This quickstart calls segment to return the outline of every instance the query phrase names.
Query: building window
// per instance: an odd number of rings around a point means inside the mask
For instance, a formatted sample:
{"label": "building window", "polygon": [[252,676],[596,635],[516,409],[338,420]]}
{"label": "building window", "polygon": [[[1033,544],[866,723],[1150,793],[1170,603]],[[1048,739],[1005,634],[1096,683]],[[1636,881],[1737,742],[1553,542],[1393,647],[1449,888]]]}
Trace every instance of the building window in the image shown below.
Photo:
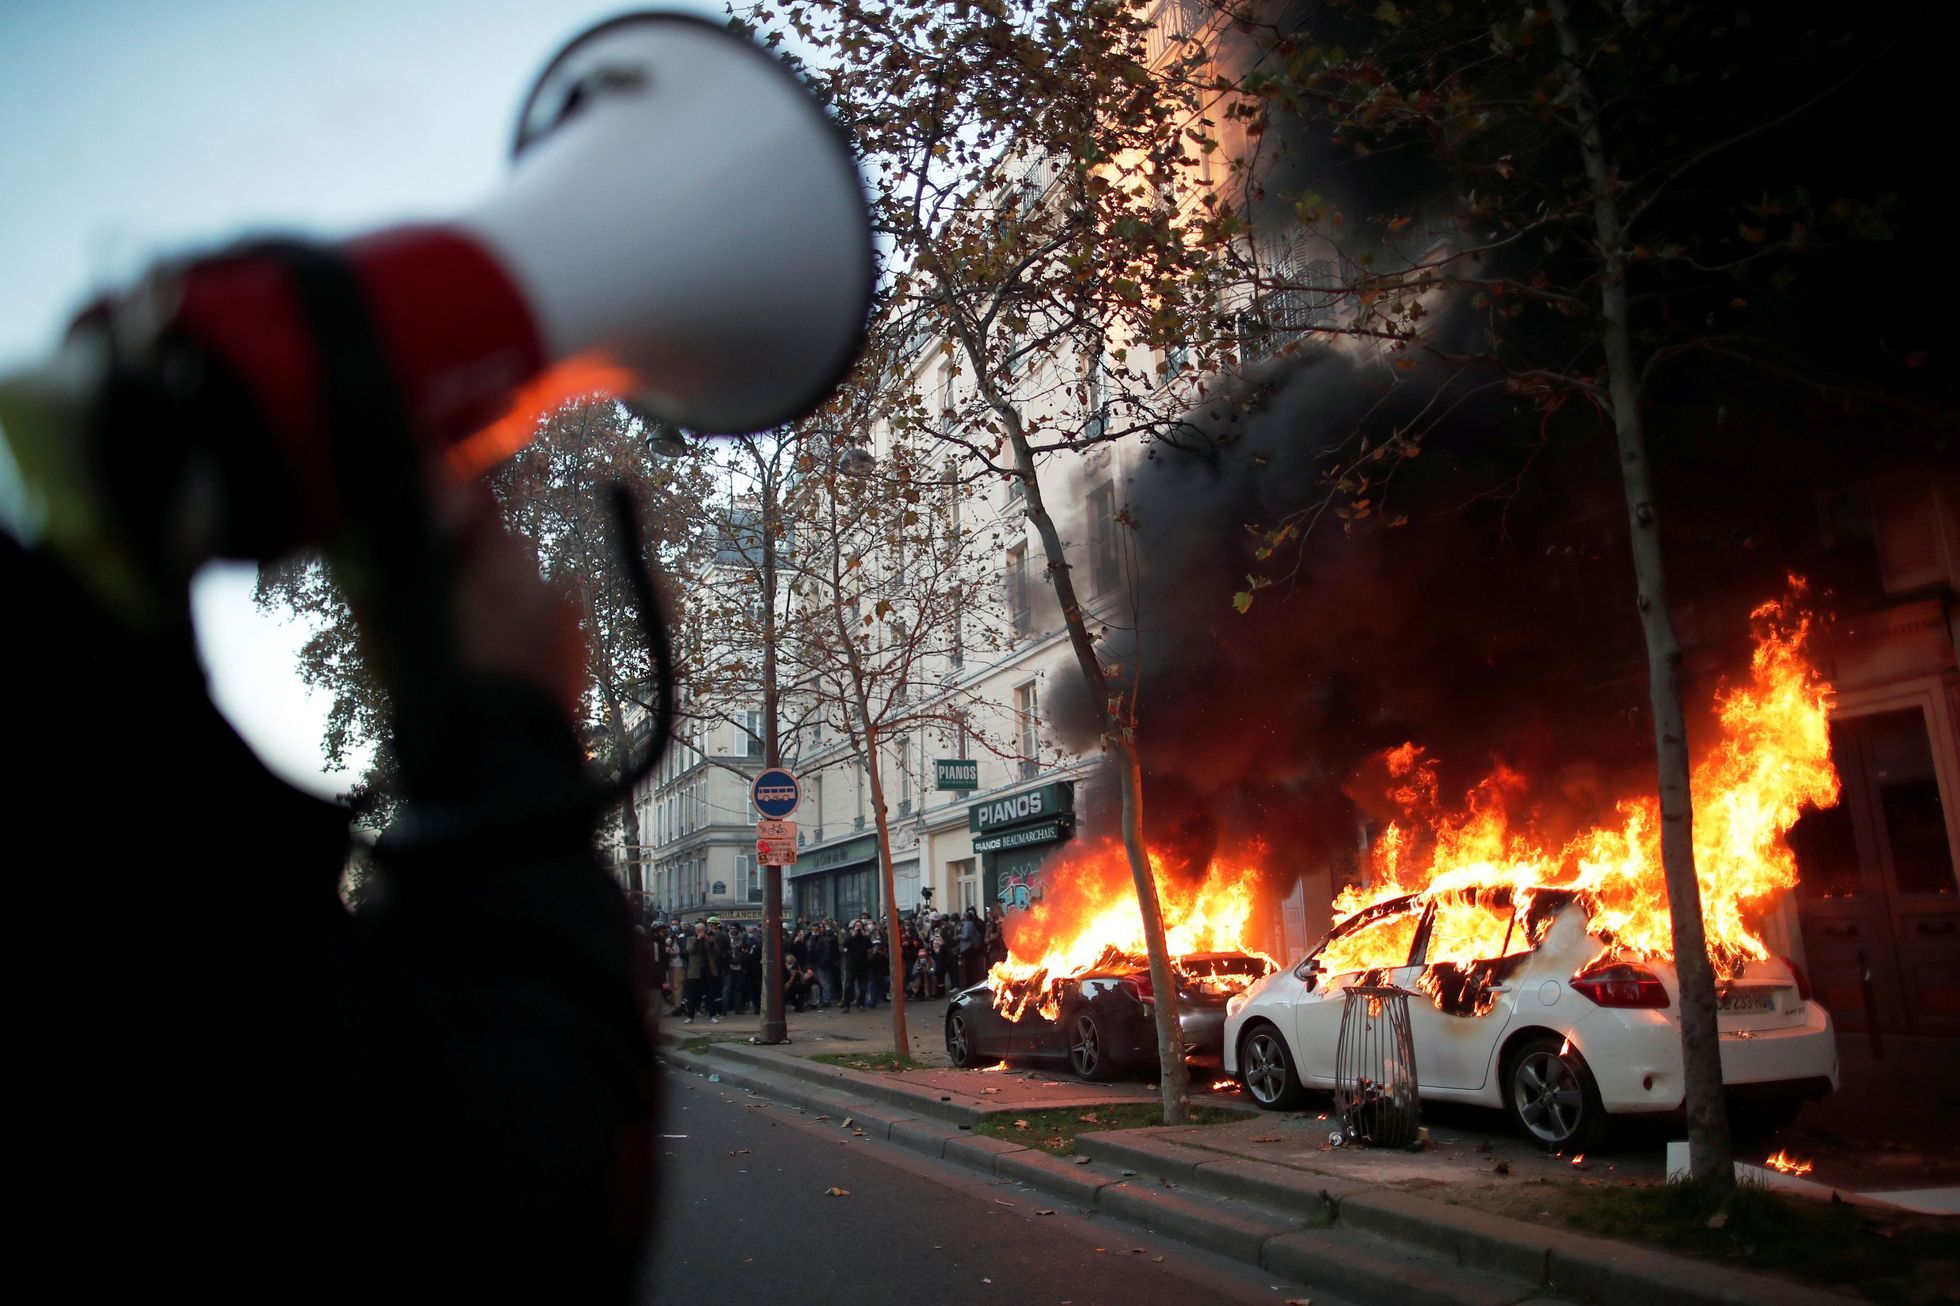
{"label": "building window", "polygon": [[1005,580],[1006,602],[1012,630],[1016,636],[1028,636],[1034,631],[1028,582],[1027,547],[1023,544],[1013,546],[1008,550]]}
{"label": "building window", "polygon": [[899,800],[898,815],[903,816],[910,816],[913,805],[913,780],[911,769],[909,738],[900,738],[895,745],[895,756],[899,773]]}
{"label": "building window", "polygon": [[737,853],[736,858],[736,881],[739,890],[745,891],[748,902],[761,901],[760,871],[749,853]]}
{"label": "building window", "polygon": [[1020,754],[1019,771],[1022,779],[1031,779],[1039,774],[1039,714],[1038,686],[1032,681],[1015,688],[1015,708],[1020,737]]}
{"label": "building window", "polygon": [[969,858],[949,862],[949,870],[953,876],[957,901],[953,910],[961,912],[970,907],[978,909],[978,879],[975,859]]}
{"label": "building window", "polygon": [[751,710],[746,712],[744,729],[747,757],[760,760],[764,755],[764,730],[761,711]]}
{"label": "building window", "polygon": [[1118,585],[1120,574],[1116,533],[1117,528],[1114,489],[1112,483],[1104,482],[1093,491],[1090,497],[1091,555],[1092,579],[1097,593],[1106,594],[1114,591]]}

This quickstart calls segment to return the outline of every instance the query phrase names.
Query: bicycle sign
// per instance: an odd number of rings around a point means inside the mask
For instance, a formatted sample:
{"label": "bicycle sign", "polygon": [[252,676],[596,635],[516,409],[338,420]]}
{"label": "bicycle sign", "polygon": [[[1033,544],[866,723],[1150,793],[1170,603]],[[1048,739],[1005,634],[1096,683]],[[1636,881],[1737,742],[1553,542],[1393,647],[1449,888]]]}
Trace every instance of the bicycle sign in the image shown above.
{"label": "bicycle sign", "polygon": [[761,816],[773,819],[783,819],[795,812],[800,802],[800,785],[793,773],[781,768],[770,768],[761,772],[754,780],[751,793],[753,805]]}

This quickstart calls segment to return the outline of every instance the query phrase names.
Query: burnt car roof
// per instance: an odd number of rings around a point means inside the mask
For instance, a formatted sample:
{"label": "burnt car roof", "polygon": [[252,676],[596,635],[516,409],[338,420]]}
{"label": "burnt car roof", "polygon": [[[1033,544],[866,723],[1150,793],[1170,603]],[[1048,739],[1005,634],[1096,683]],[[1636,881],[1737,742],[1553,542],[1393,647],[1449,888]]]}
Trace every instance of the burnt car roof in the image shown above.
{"label": "burnt car roof", "polygon": [[[1481,898],[1490,903],[1508,900],[1512,891],[1507,885],[1481,888],[1463,888],[1434,893],[1426,891],[1399,895],[1367,906],[1336,923],[1329,932],[1314,942],[1305,953],[1306,958],[1318,956],[1333,941],[1373,921],[1415,905],[1427,910],[1430,903],[1441,900],[1466,901]],[[1592,904],[1580,890],[1556,887],[1535,887],[1530,890],[1531,897],[1524,923],[1535,947],[1550,919],[1578,901],[1590,915]]]}
{"label": "burnt car roof", "polygon": [[[1118,978],[1149,973],[1148,958],[1126,957],[1118,961],[1099,962],[1071,975],[1052,977],[1056,983],[1095,978]],[[1256,954],[1240,950],[1177,953],[1172,959],[1173,963],[1202,963],[1233,960],[1267,961]],[[992,989],[994,982],[990,975],[977,986]]]}

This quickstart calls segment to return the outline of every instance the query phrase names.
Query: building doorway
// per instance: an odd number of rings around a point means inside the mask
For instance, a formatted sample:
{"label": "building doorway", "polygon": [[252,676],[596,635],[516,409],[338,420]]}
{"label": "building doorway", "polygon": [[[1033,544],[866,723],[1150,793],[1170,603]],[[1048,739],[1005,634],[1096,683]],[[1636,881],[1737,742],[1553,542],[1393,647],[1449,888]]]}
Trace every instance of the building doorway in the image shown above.
{"label": "building doorway", "polygon": [[1831,723],[1832,752],[1844,789],[1836,808],[1807,813],[1791,831],[1791,845],[1799,864],[1798,917],[1813,988],[1841,1030],[1909,1035],[1960,1035],[1960,894],[1957,890],[1952,835],[1924,710],[1916,707],[1842,718]]}

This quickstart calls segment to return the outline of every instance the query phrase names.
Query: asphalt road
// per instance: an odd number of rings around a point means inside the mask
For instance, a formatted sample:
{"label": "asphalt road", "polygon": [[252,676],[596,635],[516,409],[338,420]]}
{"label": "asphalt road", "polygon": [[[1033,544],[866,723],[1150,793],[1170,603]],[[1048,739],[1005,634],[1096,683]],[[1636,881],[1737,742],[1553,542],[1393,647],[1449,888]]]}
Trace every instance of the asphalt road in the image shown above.
{"label": "asphalt road", "polygon": [[[857,1137],[837,1119],[820,1120],[693,1073],[665,1069],[658,1228],[643,1301],[682,1306],[736,1299],[748,1306],[964,1306],[970,1302],[1026,1306],[1143,1306],[1180,1301],[1277,1306],[1310,1294],[1229,1261],[1098,1218],[1012,1181],[996,1181],[884,1142]],[[1314,1306],[1348,1306],[1317,1291]]]}

